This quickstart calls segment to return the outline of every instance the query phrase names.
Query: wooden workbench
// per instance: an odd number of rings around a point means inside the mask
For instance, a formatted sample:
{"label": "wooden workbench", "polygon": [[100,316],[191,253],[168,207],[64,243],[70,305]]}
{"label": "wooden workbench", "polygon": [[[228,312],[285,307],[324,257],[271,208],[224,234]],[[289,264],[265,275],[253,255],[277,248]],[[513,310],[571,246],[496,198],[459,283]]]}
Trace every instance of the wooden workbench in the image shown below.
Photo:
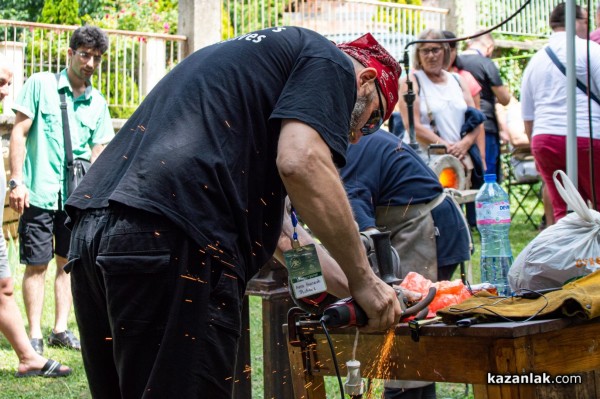
{"label": "wooden workbench", "polygon": [[[570,318],[520,323],[498,323],[480,324],[465,328],[441,324],[421,327],[419,342],[412,340],[407,324],[399,324],[395,330],[394,344],[389,357],[390,369],[382,373],[376,370],[377,358],[384,340],[384,333],[360,334],[356,358],[361,362],[362,377],[466,383],[474,384],[475,398],[511,398],[515,399],[548,398],[600,398],[600,380],[592,370],[600,368],[600,321],[581,322]],[[307,399],[326,399],[322,377],[335,375],[330,351],[323,331],[313,323],[300,321],[288,339],[288,346],[295,397]],[[552,378],[558,375],[576,374],[582,376],[582,383],[569,385],[547,384],[508,385],[488,384],[487,373],[501,374],[544,373],[550,374]],[[356,329],[349,328],[330,331],[335,346],[341,374],[345,380],[346,373],[345,362],[350,359]]]}

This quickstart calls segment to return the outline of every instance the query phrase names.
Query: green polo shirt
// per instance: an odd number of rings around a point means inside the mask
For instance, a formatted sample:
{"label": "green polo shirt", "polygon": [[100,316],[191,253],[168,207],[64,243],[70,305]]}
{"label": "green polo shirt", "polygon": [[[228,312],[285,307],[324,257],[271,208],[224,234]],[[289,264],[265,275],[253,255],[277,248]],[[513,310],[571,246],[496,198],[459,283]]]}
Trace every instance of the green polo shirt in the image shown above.
{"label": "green polo shirt", "polygon": [[75,100],[65,68],[60,74],[58,88],[55,74],[48,72],[37,73],[28,78],[12,108],[22,113],[32,120],[32,125],[28,133],[26,143],[26,153],[23,169],[23,180],[30,193],[30,205],[49,210],[59,209],[59,193],[62,200],[60,210],[66,201],[67,184],[66,177],[66,165],[63,128],[58,89],[66,88],[65,93],[73,154],[73,158],[83,158],[89,160],[91,156],[91,148],[95,145],[108,143],[114,135],[114,131],[107,104],[102,94],[89,84],[84,93]]}

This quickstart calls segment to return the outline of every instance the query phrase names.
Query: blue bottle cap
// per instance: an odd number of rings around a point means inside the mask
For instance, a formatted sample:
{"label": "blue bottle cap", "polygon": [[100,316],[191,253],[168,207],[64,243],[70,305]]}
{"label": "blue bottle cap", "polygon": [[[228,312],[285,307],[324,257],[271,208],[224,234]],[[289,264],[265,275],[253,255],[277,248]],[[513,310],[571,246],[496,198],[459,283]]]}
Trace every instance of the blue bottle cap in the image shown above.
{"label": "blue bottle cap", "polygon": [[492,183],[497,181],[497,179],[496,174],[485,174],[484,177],[484,182],[487,183]]}

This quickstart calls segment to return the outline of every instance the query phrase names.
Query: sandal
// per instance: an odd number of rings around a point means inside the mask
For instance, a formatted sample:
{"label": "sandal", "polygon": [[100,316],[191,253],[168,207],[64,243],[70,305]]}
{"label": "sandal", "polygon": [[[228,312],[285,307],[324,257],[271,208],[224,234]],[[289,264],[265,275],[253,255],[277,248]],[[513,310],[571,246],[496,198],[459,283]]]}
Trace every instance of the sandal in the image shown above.
{"label": "sandal", "polygon": [[66,330],[60,333],[55,333],[52,331],[48,339],[49,346],[55,346],[68,348],[80,351],[81,347],[80,342],[70,330]]}
{"label": "sandal", "polygon": [[18,378],[38,376],[51,378],[56,377],[66,377],[72,373],[72,369],[68,368],[65,370],[61,370],[62,364],[52,359],[48,359],[48,360],[41,370],[33,370],[23,373],[17,372],[14,376]]}

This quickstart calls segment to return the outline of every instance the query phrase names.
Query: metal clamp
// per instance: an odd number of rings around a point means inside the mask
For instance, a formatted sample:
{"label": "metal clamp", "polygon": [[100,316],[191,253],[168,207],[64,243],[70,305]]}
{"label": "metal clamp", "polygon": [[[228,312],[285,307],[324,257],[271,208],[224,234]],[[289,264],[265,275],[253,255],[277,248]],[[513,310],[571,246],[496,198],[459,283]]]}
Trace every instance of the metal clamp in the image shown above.
{"label": "metal clamp", "polygon": [[417,319],[414,319],[408,322],[408,324],[410,331],[412,340],[419,343],[420,335],[420,328],[425,325],[434,324],[442,321],[441,317],[437,316],[430,319],[425,319],[421,320]]}

